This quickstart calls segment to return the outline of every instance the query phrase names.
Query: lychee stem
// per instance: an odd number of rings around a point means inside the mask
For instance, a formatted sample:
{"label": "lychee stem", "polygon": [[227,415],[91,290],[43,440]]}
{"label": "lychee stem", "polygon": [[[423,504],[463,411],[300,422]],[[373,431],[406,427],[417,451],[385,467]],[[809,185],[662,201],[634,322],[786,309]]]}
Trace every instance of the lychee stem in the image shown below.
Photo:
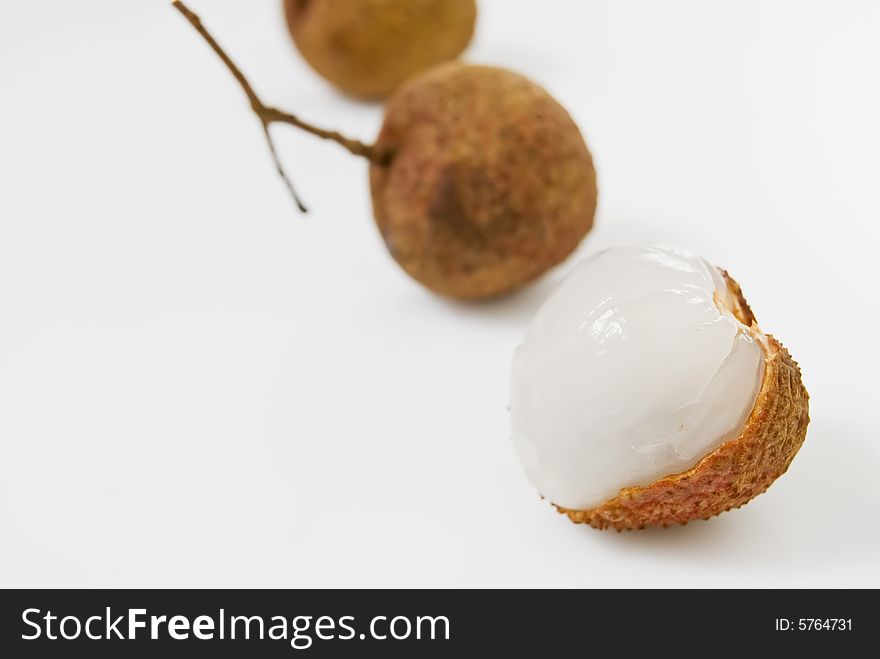
{"label": "lychee stem", "polygon": [[363,157],[374,163],[384,165],[388,164],[389,156],[375,147],[354,139],[348,138],[335,131],[326,130],[305,122],[294,115],[265,105],[258,96],[250,83],[238,67],[210,33],[204,26],[199,16],[192,11],[180,0],[173,0],[172,4],[187,20],[202,37],[223,62],[242,88],[248,99],[251,107],[262,125],[272,159],[276,169],[300,211],[308,212],[298,195],[278,156],[270,131],[270,125],[274,123],[285,123],[294,126],[320,138],[336,142],[354,155]]}

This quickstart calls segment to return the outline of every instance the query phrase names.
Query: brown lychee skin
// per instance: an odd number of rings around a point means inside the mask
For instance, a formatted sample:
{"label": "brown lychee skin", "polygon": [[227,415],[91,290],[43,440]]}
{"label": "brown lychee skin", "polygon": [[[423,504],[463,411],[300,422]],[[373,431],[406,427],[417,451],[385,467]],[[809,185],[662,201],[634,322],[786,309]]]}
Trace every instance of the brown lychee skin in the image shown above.
{"label": "brown lychee skin", "polygon": [[284,7],[288,28],[299,51],[314,70],[347,94],[368,99],[384,98],[407,79],[435,65],[455,58],[462,53],[472,39],[476,18],[476,0],[285,0]]}
{"label": "brown lychee skin", "polygon": [[[800,369],[785,348],[771,336],[767,335],[764,379],[754,407],[739,437],[724,443],[688,471],[660,479],[646,486],[623,488],[617,496],[590,510],[570,510],[557,506],[558,512],[566,514],[574,523],[585,523],[599,529],[613,528],[619,531],[687,523],[692,520],[707,519],[731,509],[740,507],[767,489],[788,467],[804,441],[809,420],[809,397],[802,383]],[[734,312],[741,321],[757,329],[752,312],[742,295],[738,284],[723,272],[735,301]]]}
{"label": "brown lychee skin", "polygon": [[390,164],[372,164],[370,174],[375,221],[392,255],[407,273],[437,294],[460,299],[487,298],[516,290],[568,257],[592,226],[597,202],[596,176],[590,153],[579,130],[565,109],[540,87],[520,75],[504,69],[449,62],[406,82],[390,99],[376,149],[390,155]]}

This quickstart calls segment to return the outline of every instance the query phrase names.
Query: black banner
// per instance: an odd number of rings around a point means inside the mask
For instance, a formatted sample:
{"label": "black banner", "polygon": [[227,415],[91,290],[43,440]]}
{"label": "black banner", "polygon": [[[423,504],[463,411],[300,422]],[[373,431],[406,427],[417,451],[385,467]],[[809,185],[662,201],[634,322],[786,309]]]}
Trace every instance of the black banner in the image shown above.
{"label": "black banner", "polygon": [[102,657],[270,656],[274,657],[359,655],[377,652],[384,656],[446,656],[463,651],[534,653],[582,651],[587,654],[608,646],[624,651],[669,652],[686,655],[733,651],[792,651],[804,648],[835,652],[871,648],[878,624],[876,591],[805,590],[801,591],[635,590],[524,590],[478,591],[444,590],[86,590],[9,590],[0,592],[0,647],[6,657],[46,657],[78,655]]}

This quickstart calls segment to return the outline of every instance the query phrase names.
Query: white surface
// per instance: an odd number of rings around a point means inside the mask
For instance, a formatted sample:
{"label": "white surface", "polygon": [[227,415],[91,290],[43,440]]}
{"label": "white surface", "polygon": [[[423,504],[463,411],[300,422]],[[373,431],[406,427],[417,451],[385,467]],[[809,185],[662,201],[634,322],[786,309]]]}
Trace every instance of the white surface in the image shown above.
{"label": "white surface", "polygon": [[649,484],[661,478],[688,470],[724,442],[739,436],[752,410],[763,379],[765,339],[738,320],[731,310],[736,305],[721,272],[694,253],[662,246],[634,244],[598,251],[578,264],[538,310],[514,356],[510,406],[512,439],[531,482],[549,502],[571,509],[590,509],[617,495],[622,488]]}
{"label": "white surface", "polygon": [[[880,586],[880,447],[878,433],[877,265],[880,163],[880,4],[871,1],[603,2],[482,0],[479,34],[469,59],[513,67],[540,81],[567,106],[586,133],[595,156],[602,192],[597,224],[580,253],[627,241],[659,241],[689,248],[731,271],[742,285],[763,328],[779,337],[803,365],[813,418],[805,445],[788,474],[744,509],[683,528],[619,535],[571,525],[535,496],[510,445],[507,400],[511,355],[532,313],[572,261],[520,295],[482,306],[444,303],[409,281],[385,253],[370,218],[366,166],[335,147],[279,127],[280,149],[313,213],[298,217],[271,169],[258,126],[226,70],[164,0],[58,0],[50,3],[4,2],[0,8],[0,462],[0,585],[249,585],[253,586],[408,585],[867,585]],[[377,133],[382,109],[342,100],[305,67],[288,43],[277,2],[210,1],[192,3],[270,101],[366,140]]]}

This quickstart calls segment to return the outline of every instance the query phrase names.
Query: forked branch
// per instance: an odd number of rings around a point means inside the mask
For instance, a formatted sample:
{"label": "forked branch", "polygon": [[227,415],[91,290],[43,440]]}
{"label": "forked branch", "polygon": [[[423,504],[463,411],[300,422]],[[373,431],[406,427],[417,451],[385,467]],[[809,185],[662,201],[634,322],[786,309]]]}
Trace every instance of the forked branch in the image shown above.
{"label": "forked branch", "polygon": [[326,130],[307,123],[292,114],[265,105],[242,72],[202,23],[201,19],[180,0],[173,0],[172,4],[202,37],[221,60],[236,80],[248,98],[251,107],[261,123],[274,165],[297,206],[303,212],[307,212],[281,162],[271,135],[270,126],[274,123],[284,123],[294,126],[320,138],[330,140],[339,144],[351,153],[365,158],[377,164],[387,164],[388,158],[374,147],[357,140],[346,137],[335,131]]}

